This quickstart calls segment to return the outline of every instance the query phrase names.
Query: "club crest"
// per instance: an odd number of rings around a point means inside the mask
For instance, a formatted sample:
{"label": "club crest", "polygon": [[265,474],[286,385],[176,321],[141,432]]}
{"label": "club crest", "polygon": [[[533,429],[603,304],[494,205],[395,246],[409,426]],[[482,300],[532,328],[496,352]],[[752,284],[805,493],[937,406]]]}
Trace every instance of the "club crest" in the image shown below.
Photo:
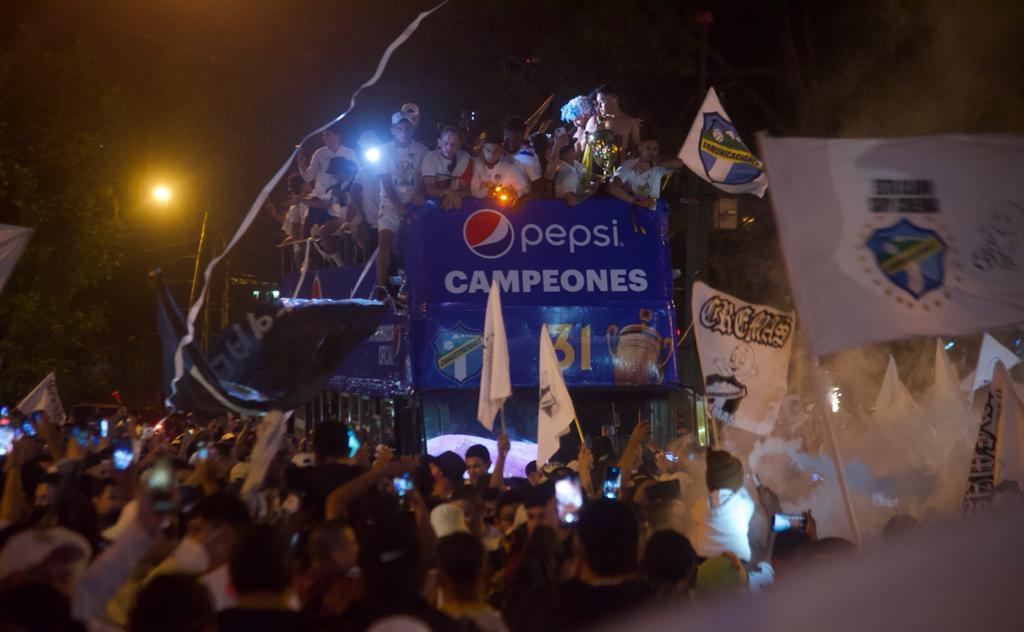
{"label": "club crest", "polygon": [[872,254],[879,270],[889,281],[918,300],[926,294],[944,285],[947,244],[936,231],[919,227],[904,218],[892,226],[874,230],[864,244]]}

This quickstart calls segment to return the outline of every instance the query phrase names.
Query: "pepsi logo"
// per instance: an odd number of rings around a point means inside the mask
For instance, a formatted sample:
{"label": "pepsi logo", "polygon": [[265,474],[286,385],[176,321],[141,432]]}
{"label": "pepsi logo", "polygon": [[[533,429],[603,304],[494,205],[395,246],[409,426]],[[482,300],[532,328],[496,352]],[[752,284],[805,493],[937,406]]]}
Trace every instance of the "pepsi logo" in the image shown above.
{"label": "pepsi logo", "polygon": [[514,230],[508,218],[498,211],[487,209],[480,209],[469,216],[464,223],[463,232],[464,241],[469,249],[478,256],[488,259],[493,259],[501,257],[511,249],[514,241]]}

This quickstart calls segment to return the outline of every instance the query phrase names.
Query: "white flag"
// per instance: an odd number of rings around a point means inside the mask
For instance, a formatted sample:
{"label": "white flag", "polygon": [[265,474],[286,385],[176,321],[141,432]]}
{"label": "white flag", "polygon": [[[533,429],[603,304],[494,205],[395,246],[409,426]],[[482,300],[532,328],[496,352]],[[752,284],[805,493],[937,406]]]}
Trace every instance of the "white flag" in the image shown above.
{"label": "white flag", "polygon": [[28,243],[33,233],[33,229],[17,226],[0,224],[0,293],[2,291],[20,257]]}
{"label": "white flag", "polygon": [[27,416],[42,409],[47,415],[52,424],[63,424],[65,414],[57,388],[55,373],[51,372],[18,404],[17,409]]}
{"label": "white flag", "polygon": [[539,401],[538,416],[537,461],[538,467],[543,466],[559,449],[559,438],[567,433],[576,416],[571,398],[565,385],[562,373],[546,324],[541,327],[539,353]]}
{"label": "white flag", "polygon": [[759,142],[772,180],[772,202],[798,312],[814,353],[820,356],[848,347],[918,336],[957,335],[1024,321],[1024,180],[1019,167],[1024,163],[1024,136],[946,136],[876,139],[772,138],[762,135]]}
{"label": "white flag", "polygon": [[511,394],[508,344],[502,315],[500,295],[496,282],[492,281],[486,309],[483,342],[483,350],[477,418],[483,426],[492,431],[495,416],[504,402]]}
{"label": "white flag", "polygon": [[708,92],[678,155],[684,164],[698,176],[723,191],[735,194],[749,193],[762,198],[768,185],[768,179],[764,172],[764,165],[747,147],[722,106],[713,87]]}
{"label": "white flag", "polygon": [[1009,372],[1001,363],[997,362],[987,396],[970,471],[965,499],[965,508],[969,511],[989,506],[994,498],[995,486],[1002,481],[1011,480],[1019,482],[1024,479],[1024,403],[1010,378]]}
{"label": "white flag", "polygon": [[710,413],[721,422],[764,436],[770,434],[781,403],[787,392],[787,375],[796,318],[792,312],[782,312],[766,306],[750,304],[698,282],[693,285],[692,302],[693,324]]}
{"label": "white flag", "polygon": [[1007,367],[998,362],[994,370],[991,388],[999,392],[1002,399],[1000,407],[1000,416],[998,424],[998,438],[996,446],[996,459],[995,482],[1015,481],[1024,486],[1024,404],[1019,390],[1015,388]]}
{"label": "white flag", "polygon": [[1000,362],[1008,369],[1012,368],[1022,361],[1012,351],[1001,344],[986,332],[983,336],[975,371],[965,378],[962,388],[968,395],[968,399],[973,399],[974,392],[991,382],[993,378],[993,373],[996,363]]}

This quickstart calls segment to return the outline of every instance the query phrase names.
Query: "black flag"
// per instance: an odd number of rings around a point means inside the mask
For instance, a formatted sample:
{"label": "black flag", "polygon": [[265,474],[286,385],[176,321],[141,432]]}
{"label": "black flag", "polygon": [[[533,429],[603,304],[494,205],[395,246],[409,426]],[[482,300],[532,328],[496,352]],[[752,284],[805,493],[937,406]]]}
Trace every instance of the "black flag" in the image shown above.
{"label": "black flag", "polygon": [[177,410],[218,414],[229,410],[241,415],[257,415],[273,410],[292,410],[302,406],[320,392],[343,359],[359,344],[376,331],[387,307],[383,303],[363,300],[278,300],[271,303],[253,305],[241,320],[234,323],[220,333],[207,356],[194,341],[182,346],[180,359],[175,357],[186,331],[185,321],[168,289],[156,273],[158,318],[163,358],[164,384],[167,405]]}

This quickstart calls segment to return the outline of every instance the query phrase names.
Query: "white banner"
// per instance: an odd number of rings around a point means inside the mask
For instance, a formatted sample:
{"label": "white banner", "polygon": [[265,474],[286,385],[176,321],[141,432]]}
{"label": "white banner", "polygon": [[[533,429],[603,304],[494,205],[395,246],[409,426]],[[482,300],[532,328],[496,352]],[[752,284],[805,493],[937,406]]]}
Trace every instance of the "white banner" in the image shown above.
{"label": "white banner", "polygon": [[539,340],[539,384],[537,466],[542,467],[559,449],[559,438],[567,433],[576,416],[573,404],[565,384],[546,323],[541,329]]}
{"label": "white banner", "polygon": [[698,176],[723,191],[735,194],[749,193],[761,197],[768,186],[768,179],[764,172],[764,165],[747,147],[722,106],[713,87],[711,86],[677,157]]}
{"label": "white banner", "polygon": [[1024,159],[1024,136],[944,136],[885,139],[854,139],[772,138],[761,134],[760,145],[772,182],[772,203],[797,307],[814,353],[821,355],[849,347],[917,336],[957,335],[1024,321],[1024,178],[1019,177]]}
{"label": "white banner", "polygon": [[28,415],[41,410],[45,412],[52,424],[62,424],[65,419],[65,413],[58,392],[55,373],[51,372],[16,406],[23,414]]}
{"label": "white banner", "polygon": [[1024,404],[1010,377],[1008,370],[1001,364],[997,362],[988,392],[970,471],[965,499],[965,509],[969,512],[989,506],[994,498],[996,485],[1003,481],[1011,480],[1020,483],[1024,480]]}
{"label": "white banner", "polygon": [[766,306],[750,304],[698,282],[693,286],[692,301],[693,326],[704,379],[709,412],[723,423],[765,436],[770,434],[781,403],[787,391],[787,376],[796,316],[791,312],[782,312]]}
{"label": "white banner", "polygon": [[511,394],[508,343],[501,309],[500,294],[496,282],[492,281],[486,309],[483,342],[483,350],[477,418],[484,427],[493,432],[494,419],[504,402]]}

